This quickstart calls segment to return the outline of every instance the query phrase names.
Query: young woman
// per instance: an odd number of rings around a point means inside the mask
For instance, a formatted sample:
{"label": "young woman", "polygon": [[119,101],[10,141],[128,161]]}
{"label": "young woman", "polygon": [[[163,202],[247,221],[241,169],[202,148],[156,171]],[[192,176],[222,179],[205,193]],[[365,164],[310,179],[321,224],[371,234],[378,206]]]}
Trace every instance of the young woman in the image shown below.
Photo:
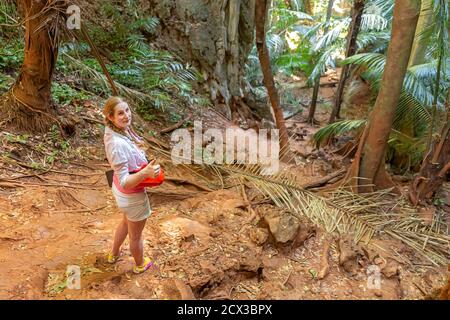
{"label": "young woman", "polygon": [[[112,192],[123,217],[115,232],[113,247],[107,258],[109,263],[115,263],[119,258],[121,246],[128,234],[130,245],[130,250],[136,264],[133,269],[133,273],[142,273],[153,265],[149,257],[144,257],[142,233],[147,219],[151,213],[150,204],[144,187],[137,186],[145,179],[158,176],[160,168],[152,161],[149,165],[144,151],[139,148],[143,147],[142,140],[131,130],[131,110],[127,103],[119,97],[111,97],[106,102],[103,111],[105,118],[105,129],[104,140],[106,155],[109,163],[114,171],[112,188]],[[135,173],[131,173],[140,169],[144,164],[148,164],[145,168]]]}

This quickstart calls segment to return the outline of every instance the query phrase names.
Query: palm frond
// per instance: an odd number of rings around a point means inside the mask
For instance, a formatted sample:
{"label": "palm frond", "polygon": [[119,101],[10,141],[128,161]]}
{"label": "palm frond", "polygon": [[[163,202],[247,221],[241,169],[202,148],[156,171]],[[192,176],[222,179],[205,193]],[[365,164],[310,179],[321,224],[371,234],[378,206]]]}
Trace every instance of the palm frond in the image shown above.
{"label": "palm frond", "polygon": [[365,12],[368,13],[375,13],[380,15],[387,19],[388,21],[392,21],[393,13],[395,2],[394,0],[369,0],[366,4],[365,8]]}
{"label": "palm frond", "polygon": [[[295,181],[295,176],[288,171],[282,170],[275,174],[267,175],[265,168],[259,165],[235,164],[227,165],[214,163],[201,165],[199,171],[199,166],[182,164],[206,182],[211,183],[202,172],[208,172],[208,176],[222,176],[216,186],[220,188],[226,183],[236,181],[240,184],[245,180],[252,184],[261,194],[269,198],[279,207],[298,218],[306,218],[329,233],[340,235],[350,235],[356,243],[365,241],[370,247],[373,237],[388,237],[402,242],[420,256],[435,265],[447,265],[450,258],[450,239],[448,225],[439,218],[434,219],[430,225],[423,225],[422,220],[415,209],[410,207],[405,199],[390,194],[390,189],[362,195],[355,194],[344,189],[339,189],[325,196],[321,196],[310,191],[304,189]],[[155,148],[169,158],[171,157],[170,151]]]}
{"label": "palm frond", "polygon": [[383,73],[386,60],[385,56],[383,54],[375,53],[360,53],[362,54],[357,54],[349,57],[344,60],[341,64],[354,64],[365,67],[372,72],[376,74],[381,74]]}
{"label": "palm frond", "polygon": [[375,53],[381,53],[385,52],[388,46],[390,38],[390,32],[386,31],[379,31],[375,32],[359,32],[356,42],[357,48],[357,52],[361,52],[363,50],[370,48],[370,52]]}
{"label": "palm frond", "polygon": [[365,126],[368,120],[361,120],[358,119],[354,120],[344,120],[333,123],[326,126],[317,131],[313,136],[312,139],[317,148],[318,147],[327,141],[335,136],[340,135],[347,133],[357,131],[361,131]]}
{"label": "palm frond", "polygon": [[127,44],[130,49],[139,51],[141,52],[147,49],[148,47],[145,37],[141,34],[132,34],[127,37]]}
{"label": "palm frond", "polygon": [[284,39],[280,36],[276,34],[267,34],[266,39],[266,44],[269,51],[270,56],[271,60],[275,59],[281,54],[282,54],[285,49],[285,43]]}
{"label": "palm frond", "polygon": [[422,37],[430,39],[431,34],[438,40],[434,42],[434,48],[433,52],[435,57],[442,56],[445,61],[448,56],[449,46],[449,17],[450,5],[447,0],[432,0],[431,3],[430,14],[434,15],[433,16],[432,23],[428,28],[423,31]]}
{"label": "palm frond", "polygon": [[325,72],[328,67],[335,67],[334,59],[334,55],[338,53],[342,50],[342,42],[338,42],[330,46],[321,52],[316,62],[315,63],[310,75],[309,75],[307,83],[310,85],[319,77]]}
{"label": "palm frond", "polygon": [[294,17],[298,20],[313,20],[313,18],[311,16],[304,12],[293,10],[283,8],[279,8],[275,7],[270,9],[270,12],[275,12],[279,14],[281,16],[290,16]]}
{"label": "palm frond", "polygon": [[450,254],[450,238],[447,228],[439,222],[430,227],[422,224],[418,214],[403,201],[393,196],[389,196],[389,190],[362,195],[357,195],[342,189],[338,190],[326,198],[303,189],[297,184],[291,174],[284,172],[269,176],[263,175],[260,167],[255,165],[251,166],[232,166],[220,166],[221,170],[235,177],[237,181],[244,178],[264,195],[270,197],[278,207],[288,210],[293,215],[300,218],[305,217],[318,226],[324,228],[326,232],[342,235],[352,235],[355,242],[364,242],[369,244],[374,236],[387,235],[404,243],[421,256],[435,265],[447,265]]}
{"label": "palm frond", "polygon": [[[393,125],[394,128],[400,128],[404,126],[408,127],[412,127],[418,129],[425,127],[430,123],[431,119],[431,115],[428,109],[414,97],[410,94],[403,91],[399,99],[397,106],[394,120]],[[416,132],[420,132],[422,130],[416,130]]]}
{"label": "palm frond", "polygon": [[158,18],[153,16],[152,16],[147,17],[136,21],[132,24],[132,28],[139,28],[147,32],[152,34],[155,33],[157,28],[160,24],[160,22]]}
{"label": "palm frond", "polygon": [[388,26],[389,21],[384,17],[378,14],[370,14],[366,13],[362,15],[361,20],[361,31],[380,31],[386,29]]}
{"label": "palm frond", "polygon": [[295,52],[290,52],[282,55],[278,57],[275,61],[275,65],[280,69],[284,71],[288,74],[293,74],[294,70],[298,71],[304,69],[307,65],[308,67],[308,63],[299,53]]}
{"label": "palm frond", "polygon": [[[377,88],[381,82],[381,80],[384,70],[386,59],[384,55],[376,53],[362,53],[350,57],[341,62],[344,64],[353,64],[365,67],[370,73],[370,77],[367,78],[374,83],[371,83]],[[412,96],[425,106],[428,106],[432,104],[433,95],[431,91],[421,79],[417,78],[414,73],[408,70],[406,73],[403,85],[403,90]]]}
{"label": "palm frond", "polygon": [[[66,53],[63,53],[62,56],[72,63],[76,67],[74,70],[82,75],[82,76],[95,81],[102,87],[105,92],[110,92],[109,84],[107,80],[105,75],[90,67],[85,64],[81,61],[73,57]],[[141,92],[137,90],[127,87],[116,81],[114,82],[120,93],[131,99],[133,101],[143,102],[144,101],[152,101],[155,97],[149,94]]]}
{"label": "palm frond", "polygon": [[328,47],[336,41],[341,35],[349,26],[351,21],[351,18],[343,18],[342,20],[338,21],[336,25],[331,28],[325,35],[318,40],[316,45],[313,48],[314,51],[318,51]]}
{"label": "palm frond", "polygon": [[320,32],[325,29],[326,26],[330,26],[330,22],[323,21],[325,22],[320,22],[314,25],[304,34],[304,38],[302,38],[309,41],[312,43],[317,43],[317,40],[320,36]]}
{"label": "palm frond", "polygon": [[387,161],[391,160],[394,150],[398,159],[408,159],[402,163],[396,165],[400,168],[407,170],[409,170],[411,166],[419,165],[422,161],[426,147],[426,136],[422,134],[422,137],[414,138],[392,128],[390,136],[388,140],[388,144]]}

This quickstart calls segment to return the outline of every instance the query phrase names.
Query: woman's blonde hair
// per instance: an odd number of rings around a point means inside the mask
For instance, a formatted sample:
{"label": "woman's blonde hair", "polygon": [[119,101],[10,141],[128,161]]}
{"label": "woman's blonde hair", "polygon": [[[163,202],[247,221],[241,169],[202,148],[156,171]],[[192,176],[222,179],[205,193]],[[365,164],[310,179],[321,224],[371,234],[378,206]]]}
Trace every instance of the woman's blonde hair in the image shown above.
{"label": "woman's blonde hair", "polygon": [[106,125],[110,128],[116,130],[120,130],[115,125],[109,118],[109,117],[114,116],[115,108],[118,104],[122,103],[126,103],[122,98],[117,96],[113,96],[108,99],[105,103],[103,110],[103,114],[105,118],[105,125]]}
{"label": "woman's blonde hair", "polygon": [[113,97],[108,98],[103,108],[102,112],[105,118],[105,125],[111,129],[115,131],[125,135],[131,139],[137,144],[141,147],[145,147],[144,146],[142,139],[130,126],[127,132],[117,127],[109,118],[109,117],[114,115],[115,109],[116,106],[121,103],[128,103],[120,97],[116,96],[111,96]]}

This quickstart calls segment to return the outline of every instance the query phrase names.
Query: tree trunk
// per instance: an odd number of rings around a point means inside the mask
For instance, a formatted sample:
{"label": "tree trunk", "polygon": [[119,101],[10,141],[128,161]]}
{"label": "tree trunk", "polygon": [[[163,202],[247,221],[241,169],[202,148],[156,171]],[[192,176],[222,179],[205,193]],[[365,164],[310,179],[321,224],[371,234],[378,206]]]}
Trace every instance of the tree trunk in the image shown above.
{"label": "tree trunk", "polygon": [[209,92],[219,111],[224,111],[230,120],[232,116],[231,110],[241,104],[236,102],[243,98],[245,94],[244,77],[246,61],[252,48],[254,36],[254,22],[255,0],[244,1],[240,0],[220,0],[210,1],[188,0],[150,0],[149,5],[152,9],[152,13],[160,19],[161,31],[160,37],[162,45],[168,49],[177,53],[184,61],[188,61],[197,67],[204,76]]}
{"label": "tree trunk", "polygon": [[4,106],[8,118],[17,128],[33,131],[46,131],[51,123],[55,120],[51,104],[51,85],[54,68],[57,60],[59,38],[56,30],[50,27],[51,22],[47,21],[50,15],[49,11],[42,13],[43,9],[50,4],[50,1],[21,0],[19,4],[24,15],[25,27],[25,43],[24,60],[19,75],[10,91],[6,93]]}
{"label": "tree trunk", "polygon": [[354,160],[344,181],[350,184],[355,192],[365,192],[372,191],[374,187],[380,189],[394,186],[385,169],[385,152],[394,117],[397,104],[401,92],[410,54],[419,13],[420,5],[420,0],[404,0],[395,2],[392,31],[381,87],[367,125],[360,140],[359,146]]}
{"label": "tree trunk", "polygon": [[265,36],[265,24],[267,13],[267,0],[258,0],[255,7],[256,27],[256,44],[257,48],[265,85],[267,89],[277,127],[279,129],[280,145],[280,150],[287,152],[289,152],[288,140],[288,136],[285,124],[285,122],[282,110],[280,106],[279,98],[273,77],[272,71],[271,69],[269,53],[266,45]]}
{"label": "tree trunk", "polygon": [[436,141],[430,151],[425,157],[420,170],[413,180],[411,185],[409,197],[413,205],[416,205],[427,200],[431,200],[436,192],[442,185],[446,178],[446,174],[450,169],[450,89],[448,92],[446,106],[447,104],[447,123],[443,128],[441,132],[440,139]]}
{"label": "tree trunk", "polygon": [[427,47],[426,39],[422,39],[421,35],[425,29],[429,27],[432,22],[433,15],[432,6],[432,0],[422,0],[420,14],[418,21],[413,44],[411,54],[409,61],[408,67],[425,63],[425,55]]}
{"label": "tree trunk", "polygon": [[450,122],[442,129],[440,140],[436,141],[430,153],[426,157],[423,162],[419,173],[413,180],[409,196],[413,206],[428,200],[432,200],[435,193],[442,185],[446,178],[446,174],[450,169]]}
{"label": "tree trunk", "polygon": [[[314,118],[319,90],[320,84],[320,76],[315,80],[314,84],[313,93],[311,102],[307,121],[311,123],[314,123]],[[330,21],[331,17],[334,0],[328,0],[328,4],[326,17],[326,21],[327,23]],[[327,24],[324,29],[324,34],[328,33],[329,28],[328,24]]]}
{"label": "tree trunk", "polygon": [[[356,52],[356,41],[359,31],[361,23],[361,18],[364,10],[365,0],[354,0],[354,4],[352,8],[352,21],[349,30],[347,40],[346,58],[355,54]],[[350,68],[351,67],[347,64],[342,67],[340,79],[336,95],[334,107],[330,116],[329,123],[333,123],[340,115],[340,110],[342,99],[342,97],[346,81],[349,75]]]}
{"label": "tree trunk", "polygon": [[304,0],[304,4],[305,10],[308,15],[313,16],[314,14],[314,5],[313,0]]}
{"label": "tree trunk", "polygon": [[[431,0],[422,0],[421,7],[415,34],[414,40],[408,65],[408,68],[425,62],[425,54],[427,46],[426,40],[422,38],[421,34],[432,22],[433,13],[432,12]],[[417,137],[414,128],[414,122],[412,109],[414,108],[412,102],[408,102],[407,107],[409,112],[404,116],[408,118],[399,130],[404,134],[412,138]],[[394,151],[391,163],[397,167],[402,167],[411,171],[411,167],[406,167],[410,162],[410,155],[396,151]]]}
{"label": "tree trunk", "polygon": [[314,85],[312,98],[310,106],[307,120],[309,123],[314,124],[315,120],[314,118],[316,109],[318,95],[319,91],[320,83],[320,75],[316,81],[315,81]]}

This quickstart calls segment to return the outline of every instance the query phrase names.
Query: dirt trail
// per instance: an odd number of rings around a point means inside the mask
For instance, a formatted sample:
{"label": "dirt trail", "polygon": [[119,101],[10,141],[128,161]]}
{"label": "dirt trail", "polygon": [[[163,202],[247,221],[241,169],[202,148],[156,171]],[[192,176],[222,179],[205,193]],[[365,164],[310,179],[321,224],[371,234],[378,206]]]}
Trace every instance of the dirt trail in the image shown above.
{"label": "dirt trail", "polygon": [[[412,266],[391,255],[389,247],[401,252],[406,250],[400,243],[386,240],[373,241],[380,249],[375,251],[352,245],[348,239],[335,239],[307,221],[297,221],[295,227],[285,212],[267,203],[252,206],[257,216],[252,216],[240,189],[233,188],[207,192],[191,186],[167,182],[158,188],[150,190],[149,197],[154,211],[144,231],[146,253],[154,259],[158,267],[140,275],[133,275],[131,271],[133,264],[126,240],[120,261],[114,265],[108,265],[104,258],[111,246],[115,227],[122,220],[103,173],[108,163],[99,160],[65,165],[58,169],[66,174],[53,172],[17,179],[18,173],[0,167],[0,176],[11,178],[17,183],[27,183],[22,187],[0,186],[0,299],[126,299],[135,298],[160,299],[422,299],[436,292],[446,282],[446,269],[423,266]],[[296,133],[292,147],[298,152],[297,165],[290,168],[300,184],[310,182],[344,166],[340,159],[312,148],[308,139],[319,128],[305,123],[300,113],[286,123],[290,134]],[[69,289],[66,285],[66,270],[69,265],[79,266],[81,271],[81,290]],[[375,265],[379,267],[380,289],[372,289],[369,280],[373,279],[370,268]],[[320,105],[315,119],[323,123],[328,119],[329,107]],[[332,97],[334,88],[324,87],[321,91],[321,97]],[[172,176],[187,177],[189,173],[167,168]],[[19,150],[18,155],[26,159],[26,152],[5,144],[9,151]],[[255,201],[255,190],[247,189],[249,201]],[[218,124],[213,114],[208,114],[211,118],[203,121]],[[102,145],[97,131],[95,144]],[[289,239],[283,243],[276,241],[277,237]],[[105,159],[101,154],[94,158]]]}
{"label": "dirt trail", "polygon": [[[249,215],[241,193],[234,189],[221,190],[208,193],[202,192],[181,201],[158,199],[153,207],[154,212],[145,229],[145,251],[155,259],[158,268],[137,277],[130,272],[133,264],[126,241],[121,260],[112,266],[105,263],[105,254],[111,245],[114,229],[121,218],[101,171],[71,170],[72,173],[84,174],[88,177],[72,176],[72,183],[92,184],[91,190],[49,187],[32,187],[14,189],[2,193],[0,204],[0,254],[1,260],[0,299],[123,299],[136,298],[159,299],[343,299],[374,299],[422,298],[441,282],[443,276],[430,269],[417,268],[409,269],[392,260],[391,270],[382,273],[382,290],[367,289],[367,273],[368,261],[362,258],[361,249],[351,247],[349,243],[338,243],[316,228],[301,228],[297,240],[286,244],[276,244],[262,218],[259,224],[248,223]],[[81,267],[81,291],[65,288],[65,273],[68,265],[76,265]],[[257,208],[260,217],[278,210],[269,205],[263,205]],[[324,266],[323,256],[328,256],[328,273],[323,280],[319,277]],[[343,249],[349,251],[348,268],[340,261]],[[66,180],[68,176],[48,175],[46,179]],[[165,190],[185,189],[168,184]],[[87,208],[98,209],[89,213]]]}

